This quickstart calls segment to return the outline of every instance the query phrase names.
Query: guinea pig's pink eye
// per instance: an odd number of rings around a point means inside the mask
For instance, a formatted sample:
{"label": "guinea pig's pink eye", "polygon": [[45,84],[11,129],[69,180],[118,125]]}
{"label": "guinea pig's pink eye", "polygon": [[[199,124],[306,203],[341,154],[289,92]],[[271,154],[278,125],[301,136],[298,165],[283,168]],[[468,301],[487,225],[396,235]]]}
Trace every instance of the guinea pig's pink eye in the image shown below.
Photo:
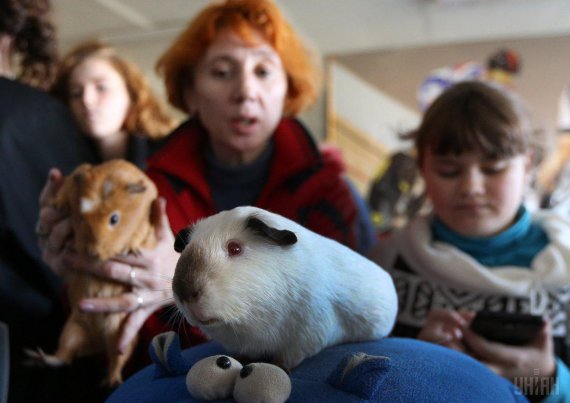
{"label": "guinea pig's pink eye", "polygon": [[111,227],[113,227],[118,223],[120,218],[118,213],[112,213],[109,219],[109,223]]}
{"label": "guinea pig's pink eye", "polygon": [[227,249],[229,256],[236,256],[241,254],[242,252],[242,245],[239,243],[235,241],[230,241],[227,246]]}

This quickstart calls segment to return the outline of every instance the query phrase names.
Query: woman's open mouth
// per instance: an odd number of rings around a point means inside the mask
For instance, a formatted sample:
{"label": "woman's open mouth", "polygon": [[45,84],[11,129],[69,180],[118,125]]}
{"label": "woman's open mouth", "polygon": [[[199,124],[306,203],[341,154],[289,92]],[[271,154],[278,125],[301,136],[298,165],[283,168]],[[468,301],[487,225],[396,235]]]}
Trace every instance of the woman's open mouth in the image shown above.
{"label": "woman's open mouth", "polygon": [[258,122],[258,118],[248,117],[240,117],[231,120],[231,124],[233,129],[238,132],[247,134]]}

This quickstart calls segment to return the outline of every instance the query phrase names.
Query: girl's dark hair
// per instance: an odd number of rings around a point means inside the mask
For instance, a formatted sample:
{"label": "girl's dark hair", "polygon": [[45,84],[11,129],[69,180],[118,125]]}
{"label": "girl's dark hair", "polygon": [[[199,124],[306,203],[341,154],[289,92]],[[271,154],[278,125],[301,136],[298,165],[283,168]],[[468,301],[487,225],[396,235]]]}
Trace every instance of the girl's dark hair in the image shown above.
{"label": "girl's dark hair", "polygon": [[502,158],[517,155],[537,146],[534,137],[534,133],[528,112],[522,102],[512,94],[494,85],[478,81],[457,83],[440,95],[426,111],[420,127],[402,137],[414,140],[417,152],[418,162],[421,167],[428,149],[437,155],[458,154],[472,150],[479,150],[491,158]]}
{"label": "girl's dark hair", "polygon": [[49,87],[54,76],[58,59],[56,31],[51,18],[51,6],[49,0],[0,0],[0,33],[5,33],[13,38],[13,45],[20,61],[19,79],[31,85],[44,89]]}

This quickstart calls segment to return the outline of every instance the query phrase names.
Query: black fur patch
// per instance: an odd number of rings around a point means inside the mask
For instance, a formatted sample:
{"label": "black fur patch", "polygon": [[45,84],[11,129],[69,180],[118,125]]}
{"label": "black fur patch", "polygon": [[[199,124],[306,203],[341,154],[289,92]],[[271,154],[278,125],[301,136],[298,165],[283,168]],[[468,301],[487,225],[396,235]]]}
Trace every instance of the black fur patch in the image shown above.
{"label": "black fur patch", "polygon": [[175,251],[181,253],[191,240],[191,236],[193,231],[193,227],[186,227],[177,233],[175,240],[174,247]]}
{"label": "black fur patch", "polygon": [[255,233],[269,240],[273,243],[280,246],[288,246],[297,243],[297,238],[294,232],[287,230],[279,230],[275,228],[271,227],[266,224],[261,220],[254,216],[250,216],[247,220],[246,228],[251,230]]}

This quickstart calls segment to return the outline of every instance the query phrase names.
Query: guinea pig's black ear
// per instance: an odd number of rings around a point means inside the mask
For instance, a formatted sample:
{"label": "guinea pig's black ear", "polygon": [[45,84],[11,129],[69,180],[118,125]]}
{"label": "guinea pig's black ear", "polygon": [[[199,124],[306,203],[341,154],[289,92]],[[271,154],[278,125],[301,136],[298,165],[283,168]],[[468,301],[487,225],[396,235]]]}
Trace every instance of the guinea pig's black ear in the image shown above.
{"label": "guinea pig's black ear", "polygon": [[288,246],[297,243],[297,238],[294,232],[287,230],[279,230],[275,228],[269,226],[257,217],[251,216],[247,220],[246,228],[251,230],[255,233],[267,239],[280,246]]}
{"label": "guinea pig's black ear", "polygon": [[192,227],[187,227],[178,232],[178,233],[175,238],[174,248],[176,252],[177,252],[181,253],[188,244],[190,242],[191,236],[193,229]]}

